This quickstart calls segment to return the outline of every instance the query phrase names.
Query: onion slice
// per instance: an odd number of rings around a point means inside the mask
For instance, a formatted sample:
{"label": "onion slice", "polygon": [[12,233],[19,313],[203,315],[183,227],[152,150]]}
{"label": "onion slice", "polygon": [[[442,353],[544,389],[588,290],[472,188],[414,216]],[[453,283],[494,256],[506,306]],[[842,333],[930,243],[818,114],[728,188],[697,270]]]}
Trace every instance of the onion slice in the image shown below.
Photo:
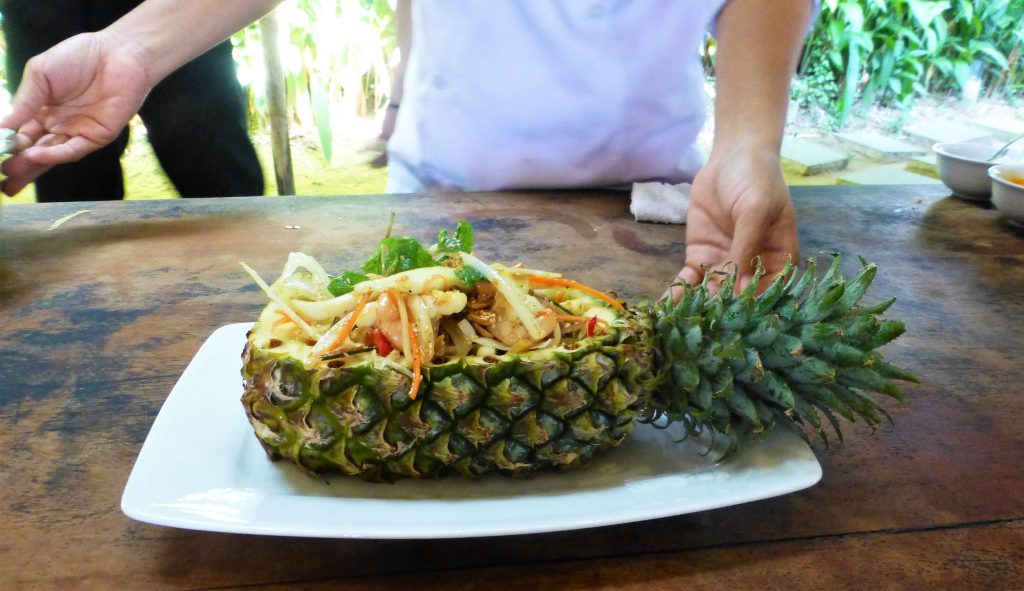
{"label": "onion slice", "polygon": [[390,296],[395,300],[399,313],[402,336],[402,355],[406,360],[411,362],[413,358],[412,353],[410,327],[408,313],[404,299],[396,294],[393,290],[389,290]]}
{"label": "onion slice", "polygon": [[443,318],[440,323],[441,328],[448,334],[452,341],[454,348],[454,357],[459,358],[464,358],[469,354],[471,347],[471,342],[466,334],[458,326],[454,321],[449,318]]}
{"label": "onion slice", "polygon": [[355,285],[352,292],[328,299],[312,302],[294,300],[293,306],[306,317],[316,321],[322,321],[341,316],[353,309],[364,292],[382,293],[390,289],[399,294],[421,294],[436,290],[446,290],[453,286],[463,285],[456,275],[454,269],[439,266],[414,269],[378,279],[364,281]]}
{"label": "onion slice", "polygon": [[544,336],[544,332],[534,316],[530,306],[521,290],[507,281],[492,268],[472,255],[460,251],[459,255],[465,264],[479,273],[493,284],[509,303],[511,307],[522,323],[533,340],[541,340]]}
{"label": "onion slice", "polygon": [[259,274],[244,262],[239,262],[243,268],[272,301],[276,303],[284,314],[309,336],[315,340],[319,340],[321,336],[292,309],[286,301],[273,290],[259,275]]}
{"label": "onion slice", "polygon": [[510,348],[500,341],[479,335],[471,323],[467,319],[463,319],[458,322],[456,326],[469,341],[478,345],[485,346],[504,351]]}
{"label": "onion slice", "polygon": [[562,277],[562,273],[539,270],[522,267],[503,267],[505,266],[495,264],[494,268],[499,271],[513,275],[534,276]]}
{"label": "onion slice", "polygon": [[302,267],[311,273],[319,290],[322,297],[332,297],[327,288],[330,281],[330,277],[320,264],[312,256],[299,252],[291,252],[289,255],[281,275],[279,279],[285,279],[289,277],[296,271]]}
{"label": "onion slice", "polygon": [[428,362],[433,358],[434,348],[433,344],[434,340],[433,324],[430,318],[428,309],[423,297],[416,295],[406,296],[406,305],[414,325],[423,359]]}

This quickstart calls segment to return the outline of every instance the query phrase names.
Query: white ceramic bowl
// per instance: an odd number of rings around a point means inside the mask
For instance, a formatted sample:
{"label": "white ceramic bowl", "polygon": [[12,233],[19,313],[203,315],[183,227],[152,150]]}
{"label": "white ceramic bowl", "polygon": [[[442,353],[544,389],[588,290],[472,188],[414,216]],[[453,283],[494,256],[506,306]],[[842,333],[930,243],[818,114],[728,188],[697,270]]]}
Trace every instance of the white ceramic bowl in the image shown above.
{"label": "white ceramic bowl", "polygon": [[1024,228],[1024,184],[1019,184],[1010,180],[1017,179],[1020,183],[1024,183],[1024,164],[1002,164],[989,168],[988,173],[991,180],[992,201],[994,206],[1003,214],[1008,222],[1020,228]]}
{"label": "white ceramic bowl", "polygon": [[959,142],[955,143],[939,143],[934,145],[933,149],[937,156],[937,163],[940,179],[957,196],[965,199],[980,201],[988,200],[991,196],[992,181],[988,178],[988,169],[996,163],[987,161],[999,149],[986,143],[972,142]]}

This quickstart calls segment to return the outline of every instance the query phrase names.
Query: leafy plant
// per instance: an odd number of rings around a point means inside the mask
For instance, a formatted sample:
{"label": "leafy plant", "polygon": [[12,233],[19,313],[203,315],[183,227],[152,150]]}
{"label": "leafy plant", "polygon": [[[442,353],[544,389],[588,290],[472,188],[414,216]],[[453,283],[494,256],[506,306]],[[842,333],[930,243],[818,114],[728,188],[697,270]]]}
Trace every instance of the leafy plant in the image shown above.
{"label": "leafy plant", "polygon": [[[316,132],[324,157],[329,163],[332,157],[333,119],[340,113],[347,116],[371,114],[386,103],[391,86],[390,72],[397,44],[394,29],[394,0],[354,0],[343,2],[328,0],[300,0],[280,5],[277,10],[281,30],[280,49],[285,70],[288,105],[293,121],[302,128]],[[265,73],[259,27],[253,24],[232,36],[240,79],[248,86],[251,116],[256,125],[265,125]]]}
{"label": "leafy plant", "polygon": [[824,116],[825,121],[819,123],[823,126],[831,128],[837,125],[831,108],[839,92],[839,87],[832,67],[824,60],[819,60],[809,64],[807,71],[801,76],[794,79],[791,92],[793,98],[803,110]]}
{"label": "leafy plant", "polygon": [[1002,94],[1012,99],[1024,85],[1024,70],[1021,60],[1024,43],[1024,0],[824,0],[819,20],[805,44],[794,94],[799,101],[820,106],[830,113],[837,128],[844,125],[857,105],[865,109],[876,104],[908,108],[916,97],[930,93],[948,94],[961,92],[967,84],[973,65],[989,95]]}

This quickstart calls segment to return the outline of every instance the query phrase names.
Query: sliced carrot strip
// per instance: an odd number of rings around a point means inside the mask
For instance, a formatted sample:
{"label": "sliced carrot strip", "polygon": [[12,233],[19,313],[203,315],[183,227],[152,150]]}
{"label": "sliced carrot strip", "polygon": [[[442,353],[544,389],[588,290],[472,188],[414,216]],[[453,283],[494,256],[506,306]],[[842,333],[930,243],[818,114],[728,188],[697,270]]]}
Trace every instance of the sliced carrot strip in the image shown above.
{"label": "sliced carrot strip", "polygon": [[335,349],[340,346],[353,330],[360,314],[372,295],[371,290],[363,293],[357,305],[351,314],[348,320],[337,337],[328,347],[324,355],[330,354]]}
{"label": "sliced carrot strip", "polygon": [[407,321],[407,327],[409,331],[413,356],[413,378],[409,393],[410,399],[415,400],[417,396],[419,387],[422,380],[421,366],[422,362],[422,356],[419,339],[410,317]]}
{"label": "sliced carrot strip", "polygon": [[567,287],[596,297],[608,303],[620,311],[624,311],[623,305],[610,296],[600,291],[578,282],[564,278],[535,275],[531,275],[529,278],[530,283],[541,286],[554,286]]}
{"label": "sliced carrot strip", "polygon": [[393,301],[399,314],[402,331],[401,339],[402,351],[402,355],[408,358],[411,352],[411,345],[409,342],[409,337],[410,333],[408,329],[411,325],[409,319],[409,313],[404,298],[400,297],[396,291],[392,289],[387,289],[385,293],[389,300]]}
{"label": "sliced carrot strip", "polygon": [[288,323],[293,323],[293,321],[286,313],[279,309],[274,312],[279,316],[272,325],[272,328],[276,328],[281,325]]}

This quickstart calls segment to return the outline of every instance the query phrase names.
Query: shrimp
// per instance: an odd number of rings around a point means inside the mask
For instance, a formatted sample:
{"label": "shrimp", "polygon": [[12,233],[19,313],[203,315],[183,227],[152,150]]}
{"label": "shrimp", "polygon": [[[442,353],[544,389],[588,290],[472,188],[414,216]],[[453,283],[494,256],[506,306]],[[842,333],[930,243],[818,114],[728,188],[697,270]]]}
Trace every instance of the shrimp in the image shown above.
{"label": "shrimp", "polygon": [[426,295],[400,295],[393,290],[389,290],[382,293],[376,302],[367,306],[368,311],[361,316],[357,326],[372,326],[381,332],[393,347],[403,352],[408,351],[410,335],[404,319],[409,318],[416,329],[420,347],[425,359],[431,359],[434,351],[434,340],[441,317],[453,315],[465,308],[467,299],[465,294],[456,290],[447,291],[435,290]]}
{"label": "shrimp", "polygon": [[400,296],[389,290],[381,294],[377,301],[376,312],[376,326],[394,348],[403,351],[407,350],[403,345],[403,324],[399,307],[402,303],[397,300]]}
{"label": "shrimp", "polygon": [[305,320],[319,322],[342,316],[353,309],[364,291],[382,293],[391,290],[399,294],[428,294],[434,291],[442,291],[450,289],[459,282],[453,269],[442,267],[429,267],[406,271],[390,276],[360,283],[353,292],[329,299],[317,301],[306,301],[294,299],[289,302]]}
{"label": "shrimp", "polygon": [[[525,340],[529,342],[535,342],[503,294],[499,293],[495,295],[494,305],[491,311],[494,313],[494,323],[489,328],[495,339],[511,347],[516,345]],[[555,315],[551,310],[541,309],[534,315],[543,333],[537,341],[542,340],[552,333],[556,329],[557,321]]]}

